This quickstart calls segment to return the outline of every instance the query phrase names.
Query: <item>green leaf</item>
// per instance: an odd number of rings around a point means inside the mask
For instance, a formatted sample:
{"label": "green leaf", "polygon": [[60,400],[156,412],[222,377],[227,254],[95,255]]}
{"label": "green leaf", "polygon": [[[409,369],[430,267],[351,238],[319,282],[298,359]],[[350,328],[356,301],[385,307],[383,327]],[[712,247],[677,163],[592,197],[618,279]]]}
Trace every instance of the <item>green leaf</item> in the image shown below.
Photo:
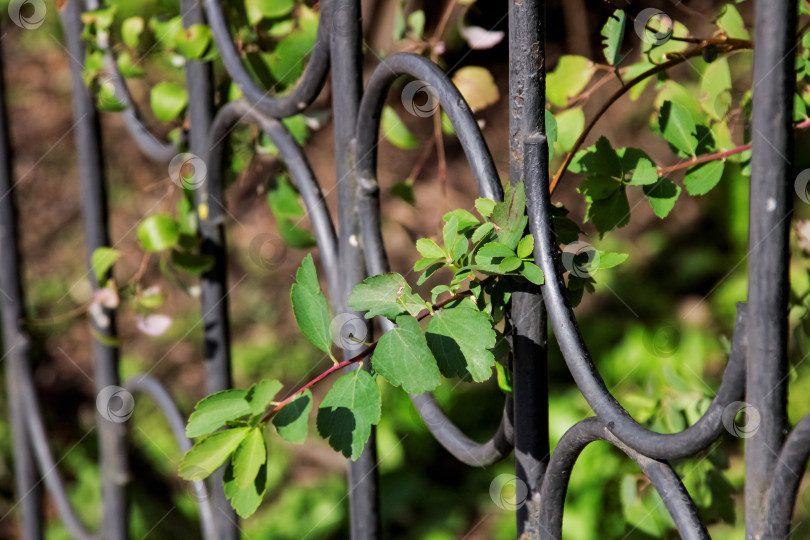
{"label": "green leaf", "polygon": [[731,4],[725,4],[723,11],[716,21],[719,28],[724,31],[729,38],[736,39],[746,40],[750,39],[749,33],[745,28],[744,22],[738,10]]}
{"label": "green leaf", "polygon": [[264,413],[267,409],[274,398],[283,387],[282,383],[276,380],[262,380],[250,387],[246,392],[245,399],[249,405],[251,414],[256,415]]}
{"label": "green leaf", "polygon": [[506,274],[511,272],[515,270],[520,267],[522,263],[521,259],[514,257],[506,257],[499,263],[498,268],[499,273]]}
{"label": "green leaf", "polygon": [[672,209],[681,191],[681,188],[668,179],[661,177],[656,184],[643,186],[643,191],[655,214],[662,219],[667,216]]}
{"label": "green leaf", "polygon": [[475,201],[475,206],[477,211],[484,217],[490,217],[494,209],[496,203],[493,200],[485,198],[477,198]]}
{"label": "green leaf", "polygon": [[310,390],[307,388],[286,405],[273,417],[272,421],[279,435],[287,441],[296,444],[300,444],[305,441],[308,429],[308,420],[312,407],[313,398]]}
{"label": "green leaf", "polygon": [[452,253],[459,227],[459,222],[457,217],[451,216],[445,224],[443,228],[443,239],[445,252]]}
{"label": "green leaf", "polygon": [[418,321],[411,315],[400,315],[396,320],[397,327],[387,332],[381,336],[372,356],[372,364],[375,371],[381,375],[393,386],[401,386],[406,392],[418,394],[435,389],[440,383],[439,370]]}
{"label": "green leaf", "polygon": [[414,271],[418,272],[423,270],[428,267],[437,263],[437,262],[441,262],[445,261],[445,256],[440,258],[423,258],[418,260],[414,265]]}
{"label": "green leaf", "polygon": [[137,232],[137,236],[143,248],[148,251],[153,252],[159,252],[176,246],[180,238],[179,225],[169,214],[156,214],[146,218],[138,225]]}
{"label": "green leaf", "polygon": [[229,463],[225,470],[223,481],[224,492],[231,505],[239,516],[243,518],[247,518],[254,513],[261,503],[267,486],[268,468],[266,463],[261,466],[259,471],[253,484],[244,489],[237,486],[232,463]]}
{"label": "green leaf", "polygon": [[678,103],[670,101],[665,101],[662,106],[659,113],[659,126],[662,134],[667,141],[679,150],[694,157],[697,145],[696,133],[697,129],[694,121],[688,110]]}
{"label": "green leaf", "polygon": [[695,124],[706,123],[706,117],[701,108],[700,103],[696,97],[697,93],[693,90],[687,88],[671,79],[666,81],[661,85],[657,95],[654,100],[654,104],[655,108],[660,110],[667,100],[679,104],[687,110]]}
{"label": "green leaf", "polygon": [[415,10],[408,15],[407,20],[408,26],[410,27],[413,38],[417,40],[421,40],[424,32],[425,22],[425,14],[423,10]]}
{"label": "green leaf", "polygon": [[227,422],[251,413],[251,406],[245,398],[247,392],[243,389],[232,389],[215,393],[199,401],[189,419],[186,428],[186,436],[192,438],[211,433],[223,426]]}
{"label": "green leaf", "polygon": [[[623,77],[626,82],[634,79],[654,66],[644,57],[641,62],[634,63],[624,68],[624,72]],[[629,91],[629,96],[632,101],[637,100],[651,80],[655,79],[655,77],[647,77],[640,82],[634,85]]]}
{"label": "green leaf", "polygon": [[532,235],[528,234],[521,239],[517,247],[517,256],[521,258],[528,258],[532,256],[534,247],[534,239]]}
{"label": "green leaf", "polygon": [[594,64],[586,57],[571,55],[562,55],[559,60],[553,72],[549,73],[546,80],[546,96],[551,103],[557,106],[562,107],[566,105],[569,98],[577,95],[583,90],[590,80],[595,70]]}
{"label": "green leaf", "polygon": [[134,17],[131,17],[124,20],[121,26],[121,30],[122,38],[125,44],[130,47],[135,48],[139,45],[140,37],[144,29],[144,18],[137,16]]}
{"label": "green leaf", "polygon": [[110,6],[110,7],[83,12],[81,15],[81,21],[87,25],[94,25],[97,30],[108,30],[112,25],[117,8],[117,6]]}
{"label": "green leaf", "polygon": [[246,427],[241,427],[224,430],[211,435],[196,443],[184,456],[179,467],[179,475],[186,480],[201,480],[209,476],[223,464],[236,449],[247,434],[250,428]]}
{"label": "green leaf", "polygon": [[195,24],[181,30],[175,37],[175,45],[177,49],[184,57],[194,60],[202,58],[211,44],[213,39],[212,31],[207,25],[201,24]]}
{"label": "green leaf", "polygon": [[408,129],[392,107],[388,106],[384,106],[381,119],[381,129],[384,137],[396,147],[404,149],[413,149],[419,147],[419,141]]}
{"label": "green leaf", "polygon": [[402,200],[411,206],[415,206],[415,198],[412,179],[406,179],[405,181],[399,182],[391,186],[390,191],[392,195]]}
{"label": "green leaf", "polygon": [[564,110],[556,115],[557,132],[557,144],[561,152],[567,152],[572,149],[577,139],[583,131],[585,123],[585,118],[584,113],[581,107],[574,107]]}
{"label": "green leaf", "polygon": [[452,295],[453,291],[449,286],[441,284],[443,285],[438,285],[434,287],[431,291],[432,301],[435,303],[439,295],[445,293],[449,293]]}
{"label": "green leaf", "polygon": [[702,75],[700,87],[701,97],[701,104],[704,110],[714,119],[722,119],[726,114],[731,103],[731,76],[727,58],[723,57],[715,60],[707,65]]}
{"label": "green leaf", "polygon": [[444,214],[443,219],[445,223],[449,222],[452,217],[456,217],[458,222],[457,231],[462,231],[470,227],[479,225],[481,222],[472,214],[468,211],[463,209],[456,209],[452,211]]}
{"label": "green leaf", "polygon": [[593,201],[588,208],[586,216],[586,221],[590,220],[601,235],[616,228],[622,227],[629,222],[630,214],[630,207],[624,187],[609,197],[604,199]]}
{"label": "green leaf", "polygon": [[249,24],[256,25],[264,18],[277,18],[282,17],[291,12],[295,4],[294,0],[245,0],[245,5],[248,16]]}
{"label": "green leaf", "polygon": [[451,254],[453,261],[458,262],[465,256],[469,247],[469,241],[465,236],[459,235],[456,239],[453,245],[453,250]]}
{"label": "green leaf", "polygon": [[446,135],[451,136],[455,136],[456,132],[454,127],[450,119],[447,115],[445,111],[441,110],[441,124],[442,132]]}
{"label": "green leaf", "polygon": [[[661,12],[653,17],[648,22],[649,27],[654,30],[646,30],[643,34],[642,41],[650,45],[649,48],[644,49],[644,53],[648,58],[649,61],[655,64],[660,64],[668,60],[668,55],[686,50],[690,44],[681,40],[672,39],[667,36],[684,37],[690,36],[689,31],[680,21],[672,21],[672,25],[671,32],[668,28],[668,16]],[[658,34],[656,38],[656,30]]]}
{"label": "green leaf", "polygon": [[549,151],[549,159],[554,158],[554,145],[557,140],[557,135],[558,129],[557,122],[554,116],[547,108],[545,111],[545,128]]}
{"label": "green leaf", "polygon": [[478,382],[482,382],[490,378],[495,359],[490,349],[496,345],[496,335],[486,313],[462,306],[438,310],[431,319],[427,327],[426,334],[427,344],[435,357],[442,374],[446,377],[464,377],[468,375]]}
{"label": "green leaf", "polygon": [[171,261],[174,266],[194,275],[199,275],[213,268],[214,264],[214,259],[210,256],[176,250],[171,250]]}
{"label": "green leaf", "polygon": [[508,186],[503,202],[496,203],[492,213],[492,221],[496,228],[496,234],[499,241],[512,249],[516,248],[519,241],[523,236],[528,221],[528,217],[525,214],[525,192],[523,182]]}
{"label": "green leaf", "polygon": [[568,211],[563,207],[552,206],[551,210],[555,234],[558,243],[563,244],[569,244],[577,241],[580,234],[583,232],[577,224],[567,217]]}
{"label": "green leaf", "polygon": [[626,15],[623,9],[616,9],[609,18],[601,30],[603,51],[608,64],[615,65],[621,60],[621,44],[624,36],[626,21]]}
{"label": "green leaf", "polygon": [[107,247],[99,247],[94,250],[91,256],[91,266],[96,278],[97,283],[101,284],[104,280],[107,273],[120,256],[121,254],[118,250]]}
{"label": "green leaf", "polygon": [[275,47],[271,54],[262,55],[273,77],[282,87],[289,87],[294,85],[302,74],[307,62],[301,61],[309,55],[314,45],[314,37],[305,31],[295,31],[284,37]]}
{"label": "green leaf", "polygon": [[690,195],[702,195],[707,193],[717,185],[722,177],[725,165],[723,161],[719,160],[714,160],[688,168],[684,178],[684,184],[687,190]]}
{"label": "green leaf", "polygon": [[447,256],[444,250],[435,243],[435,241],[425,238],[417,240],[416,247],[421,255],[426,258],[444,258]]}
{"label": "green leaf", "polygon": [[656,182],[658,178],[657,169],[651,158],[642,150],[635,148],[621,148],[616,150],[617,154],[620,159],[621,166],[625,174],[632,172],[631,179],[626,183],[629,185],[643,185],[652,184]]}
{"label": "green leaf", "polygon": [[328,306],[319,284],[312,256],[308,254],[303,260],[301,266],[296,273],[296,281],[291,290],[291,298],[294,316],[303,335],[318,348],[331,356],[331,319]]}
{"label": "green leaf", "polygon": [[524,261],[523,265],[520,270],[520,273],[528,280],[533,283],[537,285],[544,285],[544,274],[540,268],[533,263],[526,261]]}
{"label": "green leaf", "polygon": [[118,55],[118,65],[120,73],[126,78],[139,78],[144,77],[145,71],[141,66],[134,63],[131,54],[125,51]]}
{"label": "green leaf", "polygon": [[250,487],[254,482],[261,466],[266,463],[267,455],[267,451],[265,441],[260,428],[253,428],[247,434],[234,452],[233,461],[233,472],[237,487],[244,489]]}
{"label": "green leaf", "polygon": [[645,157],[641,157],[636,163],[631,179],[628,183],[630,185],[646,185],[655,184],[658,180],[658,173],[657,168],[650,158]]}
{"label": "green leaf", "polygon": [[472,243],[477,243],[489,235],[494,229],[494,224],[490,222],[486,222],[481,225],[477,227],[471,238]]}
{"label": "green leaf", "polygon": [[305,210],[300,201],[300,196],[289,180],[286,175],[280,175],[275,178],[275,183],[267,192],[267,200],[271,210],[276,218],[297,219],[304,217],[306,214]]}
{"label": "green leaf", "polygon": [[385,317],[393,321],[402,313],[407,311],[415,316],[427,307],[425,303],[418,294],[414,294],[410,286],[399,273],[388,273],[367,278],[362,283],[357,285],[347,301],[352,309],[359,311],[367,311],[365,318],[372,318],[378,315]]}
{"label": "green leaf", "polygon": [[478,255],[485,257],[516,257],[516,253],[509,247],[499,242],[490,242],[478,248]]}
{"label": "green leaf", "polygon": [[298,249],[305,249],[317,246],[315,239],[311,232],[295,225],[295,221],[288,219],[277,220],[279,233],[284,243],[288,246]]}
{"label": "green leaf", "polygon": [[622,187],[622,183],[613,177],[598,175],[594,175],[581,182],[577,189],[581,193],[586,196],[589,200],[599,200],[608,198],[620,188]]}
{"label": "green leaf", "polygon": [[151,89],[150,100],[151,106],[157,118],[164,122],[170,122],[179,116],[187,106],[188,100],[188,95],[185,88],[173,82],[160,82]]}
{"label": "green leaf", "polygon": [[797,93],[794,93],[794,111],[793,122],[800,122],[808,118],[807,108],[803,99],[802,100],[802,96]]}
{"label": "green leaf", "polygon": [[602,136],[597,141],[595,145],[577,153],[571,165],[571,171],[577,173],[582,173],[589,176],[596,175],[603,177],[613,178],[618,181],[623,180],[623,170],[621,161],[618,155],[606,137]]}
{"label": "green leaf", "polygon": [[512,379],[511,372],[500,363],[496,362],[495,364],[497,380],[499,388],[505,393],[510,394],[512,393]]}
{"label": "green leaf", "polygon": [[483,67],[467,65],[456,70],[452,76],[452,81],[461,93],[469,108],[473,113],[477,112],[497,102],[499,98],[499,93],[498,86],[489,70]]}
{"label": "green leaf", "polygon": [[319,406],[316,424],[320,435],[337,451],[342,452],[345,457],[355,460],[361,455],[364,446],[370,435],[372,425],[379,423],[381,414],[381,401],[379,389],[375,380],[369,373],[360,368],[351,373],[345,374],[336,381]]}
{"label": "green leaf", "polygon": [[594,270],[599,269],[606,269],[616,267],[626,261],[629,255],[624,253],[606,252],[599,252],[598,262],[594,261],[596,263]]}

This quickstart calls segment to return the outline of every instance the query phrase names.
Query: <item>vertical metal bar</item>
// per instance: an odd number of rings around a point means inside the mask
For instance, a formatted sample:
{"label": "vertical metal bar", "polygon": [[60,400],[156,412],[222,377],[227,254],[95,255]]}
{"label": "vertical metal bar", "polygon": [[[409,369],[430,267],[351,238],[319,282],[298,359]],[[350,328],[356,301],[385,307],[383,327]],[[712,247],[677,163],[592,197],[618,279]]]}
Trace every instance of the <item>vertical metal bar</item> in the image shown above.
{"label": "vertical metal bar", "polygon": [[[227,279],[226,268],[227,262],[223,228],[217,224],[218,231],[213,233],[214,245],[205,243],[205,249],[211,249],[216,260],[210,276],[202,278],[206,285],[201,285],[201,308],[204,320],[206,383],[206,393],[210,394],[229,388],[231,384],[231,367],[229,325],[226,296]],[[188,93],[189,141],[189,152],[200,158],[208,154],[208,138],[214,110],[212,63],[190,60],[186,64],[186,85]],[[224,469],[219,469],[207,480],[208,488],[211,497],[218,538],[225,540],[233,540],[239,537],[238,518],[225,496],[222,485]],[[187,28],[193,25],[207,23],[200,0],[181,0],[182,25]],[[222,190],[212,198],[209,192],[208,207],[224,204]],[[201,201],[200,190],[196,189],[192,194],[196,208]],[[221,174],[221,171],[210,171],[214,174]],[[193,182],[197,188],[201,183]]]}
{"label": "vertical metal bar", "polygon": [[[332,73],[333,121],[338,199],[339,253],[342,288],[338,295],[341,309],[335,312],[350,312],[346,300],[356,284],[362,281],[365,273],[364,258],[360,244],[361,234],[358,211],[357,179],[353,142],[362,90],[361,21],[360,0],[335,0],[330,21],[321,21],[321,24],[331,24],[330,42]],[[348,482],[349,486],[351,536],[352,540],[372,540],[381,537],[378,490],[376,432],[372,427],[372,432],[360,458],[349,464]]]}
{"label": "vertical metal bar", "polygon": [[746,440],[746,538],[760,538],[764,531],[769,485],[785,437],[787,393],[787,320],[789,244],[789,229],[792,212],[793,133],[792,129],[794,81],[793,51],[795,47],[796,3],[789,0],[756,3],[752,145],[752,166],[750,187],[749,264],[748,304],[752,317],[747,327],[748,345],[746,387],[746,400],[760,414],[761,422],[757,433]]}
{"label": "vertical metal bar", "polygon": [[[546,313],[539,287],[530,285],[512,295],[511,313],[513,328],[513,383],[516,475],[528,488],[527,501],[517,509],[517,532],[519,537],[525,534],[532,539],[539,535],[540,490],[549,457],[548,422],[547,334]],[[510,113],[509,141],[510,155],[510,179],[513,184],[524,180],[524,142],[529,135],[545,133],[545,3],[541,0],[511,0],[509,13]],[[547,162],[547,153],[540,158]]]}
{"label": "vertical metal bar", "polygon": [[12,427],[16,494],[23,538],[27,540],[35,540],[43,537],[40,505],[41,493],[32,444],[26,428],[26,413],[21,394],[22,386],[18,383],[20,371],[29,360],[29,338],[22,325],[24,317],[24,298],[20,268],[21,261],[18,246],[18,221],[13,176],[12,148],[7,110],[4,63],[0,40],[0,289],[2,293],[2,303],[3,355],[6,365],[7,400],[9,405]]}
{"label": "vertical metal bar", "polygon": [[[85,49],[81,35],[83,24],[80,19],[82,8],[82,2],[68,2],[62,13],[68,51],[72,58],[70,68],[72,80],[75,135],[81,184],[83,221],[85,234],[85,248],[90,280],[94,289],[98,287],[91,265],[91,256],[96,248],[109,246],[108,217],[103,155],[99,119],[93,98],[86,87],[82,77]],[[97,414],[100,454],[103,514],[102,536],[109,540],[125,539],[128,532],[128,516],[125,486],[128,481],[124,423],[110,421]],[[91,324],[94,332],[92,347],[94,363],[94,382],[97,393],[109,386],[119,386],[119,348],[101,342],[96,336],[113,339],[116,334],[115,325],[115,312],[105,309],[102,316],[92,318]]]}

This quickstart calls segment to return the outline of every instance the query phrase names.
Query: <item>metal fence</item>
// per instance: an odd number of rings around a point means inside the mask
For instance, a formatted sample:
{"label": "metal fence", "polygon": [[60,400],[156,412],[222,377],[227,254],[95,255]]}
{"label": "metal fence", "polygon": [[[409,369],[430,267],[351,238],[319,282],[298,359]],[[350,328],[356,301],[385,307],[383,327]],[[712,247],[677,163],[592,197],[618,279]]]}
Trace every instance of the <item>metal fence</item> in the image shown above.
{"label": "metal fence", "polygon": [[[525,181],[532,234],[536,237],[535,259],[546,275],[546,285],[514,294],[512,304],[514,393],[505,401],[501,425],[487,443],[473,442],[446,417],[430,394],[411,396],[436,439],[461,462],[476,466],[491,464],[515,452],[516,477],[528,487],[527,502],[516,511],[519,538],[560,538],[567,482],[580,451],[593,440],[609,441],[636,462],[658,491],[683,538],[708,538],[707,531],[681,481],[666,460],[689,457],[709,447],[723,432],[723,415],[730,405],[743,399],[761,415],[758,434],[746,439],[746,529],[748,538],[787,538],[798,487],[810,452],[810,417],[805,417],[787,437],[787,281],[792,165],[784,156],[792,156],[793,61],[796,6],[790,0],[757,1],[753,133],[748,303],[739,307],[731,355],[719,391],[700,421],[679,434],[655,434],[634,421],[608,391],[584,342],[566,296],[549,210],[548,157],[544,133],[546,20],[543,1],[511,0],[509,8],[510,181]],[[231,387],[231,376],[222,174],[226,136],[238,122],[258,125],[276,145],[302,195],[313,223],[336,314],[348,312],[347,295],[364,277],[388,270],[380,227],[379,188],[376,179],[376,149],[382,104],[394,80],[405,75],[429,84],[454,125],[483,197],[500,198],[502,187],[489,152],[468,106],[447,76],[425,57],[398,53],[382,61],[363,85],[359,0],[324,0],[316,42],[304,74],[293,92],[280,98],[257,86],[243,64],[217,0],[181,0],[184,25],[209,24],[227,71],[243,92],[244,99],[218,108],[214,102],[211,63],[191,61],[186,65],[189,100],[188,149],[207,163],[207,179],[195,193],[197,207],[205,203],[210,211],[199,219],[202,253],[214,256],[215,266],[200,278],[207,394]],[[0,260],[4,357],[13,434],[17,498],[24,538],[42,538],[41,500],[43,484],[71,534],[77,538],[123,539],[128,536],[126,437],[124,425],[98,415],[103,513],[101,531],[90,533],[80,521],[69,500],[51,450],[32,378],[30,339],[23,324],[25,299],[21,277],[6,89],[0,88]],[[71,63],[87,261],[96,248],[109,245],[107,202],[98,112],[82,78],[82,62]],[[309,163],[280,119],[300,113],[319,95],[331,72],[338,209],[337,223],[333,222]],[[147,376],[119,380],[119,351],[102,337],[115,335],[115,313],[107,309],[91,319],[97,339],[93,341],[94,379],[97,392],[116,386],[150,395],[164,411],[184,451],[191,445],[184,435],[184,418],[160,383]],[[546,348],[549,323],[575,380],[596,415],[574,425],[549,454]],[[373,432],[361,458],[349,466],[351,537],[357,540],[381,538],[375,437]],[[194,483],[201,502],[201,526],[206,538],[230,539],[238,536],[237,520],[222,493],[221,474],[208,483]],[[106,64],[116,94],[129,108],[122,114],[135,142],[150,158],[166,163],[179,152],[173,145],[157,141],[141,122],[111,53]],[[75,60],[84,58],[81,12],[98,8],[97,0],[69,0],[61,10],[68,52]]]}

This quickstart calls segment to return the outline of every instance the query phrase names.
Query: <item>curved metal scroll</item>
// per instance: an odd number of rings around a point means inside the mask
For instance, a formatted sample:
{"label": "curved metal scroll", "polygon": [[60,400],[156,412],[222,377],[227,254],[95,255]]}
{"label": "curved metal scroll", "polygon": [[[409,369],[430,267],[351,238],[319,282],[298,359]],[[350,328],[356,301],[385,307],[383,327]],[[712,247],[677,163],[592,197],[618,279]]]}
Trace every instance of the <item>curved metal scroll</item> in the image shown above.
{"label": "curved metal scroll", "polygon": [[[550,212],[546,140],[542,129],[545,62],[543,1],[511,0],[509,20],[512,67],[510,71],[510,165],[513,183],[518,171],[525,182],[530,229],[536,239],[534,257],[546,276],[541,295],[564,359],[581,392],[597,416],[573,425],[557,445],[547,467],[523,468],[518,455],[517,473],[532,487],[532,500],[518,517],[518,534],[556,539],[561,536],[565,496],[571,471],[581,451],[593,440],[609,441],[636,462],[658,491],[683,538],[709,538],[692,500],[666,459],[686,457],[705,449],[722,434],[724,410],[744,396],[763,414],[762,433],[746,440],[746,527],[749,537],[787,538],[796,495],[810,455],[810,415],[802,419],[784,443],[787,364],[784,345],[790,191],[785,155],[791,156],[790,125],[794,77],[790,56],[796,12],[792,0],[757,2],[755,73],[765,74],[754,96],[749,292],[750,306],[739,304],[730,356],[719,390],[701,419],[680,433],[660,434],[640,426],[609,392],[585,344],[567,297]],[[209,23],[227,72],[243,91],[245,99],[224,105],[212,121],[213,95],[210,63],[188,62],[190,150],[206,158],[209,174],[195,195],[204,254],[214,255],[215,267],[201,279],[208,390],[219,390],[230,385],[230,365],[222,173],[226,138],[238,122],[256,123],[275,144],[303,198],[317,239],[335,311],[344,311],[349,291],[365,275],[389,271],[382,235],[376,149],[382,107],[392,83],[403,74],[423,81],[451,119],[482,196],[498,200],[504,195],[493,160],[471,111],[456,87],[438,66],[417,54],[396,54],[380,62],[362,89],[360,0],[323,0],[321,18],[308,64],[296,87],[284,96],[271,96],[252,79],[233,41],[219,0],[182,0],[183,24]],[[5,293],[2,310],[8,389],[14,436],[15,470],[25,537],[35,539],[42,536],[37,485],[44,482],[68,531],[79,540],[124,539],[128,531],[125,486],[127,479],[123,426],[99,418],[104,519],[98,534],[89,532],[72,506],[50,450],[29,360],[29,339],[23,327],[24,306],[17,249],[17,231],[4,86],[0,83],[0,192],[0,242],[0,285]],[[515,446],[515,423],[524,434],[532,429],[532,413],[513,409],[546,400],[544,377],[525,377],[523,388],[531,400],[505,400],[500,427],[487,443],[473,441],[446,417],[430,392],[410,397],[436,440],[461,462],[480,467],[505,458]],[[108,244],[104,170],[96,108],[82,81],[81,62],[71,66],[88,252]],[[310,163],[280,119],[297,114],[312,104],[324,86],[332,65],[339,236]],[[377,491],[375,442],[373,434],[361,459],[350,466],[351,529],[354,540],[375,540],[381,536]],[[174,146],[155,139],[141,120],[107,42],[102,44],[115,95],[127,107],[123,120],[139,147],[154,160],[167,161],[177,152]],[[200,520],[205,537],[232,540],[239,534],[219,486],[193,483],[201,504]],[[184,433],[184,420],[165,388],[145,375],[123,383],[130,391],[148,393],[163,411],[183,451],[191,445]],[[83,59],[81,10],[98,8],[99,0],[70,1],[62,13],[70,55]],[[97,388],[119,384],[117,348],[94,341],[95,381]],[[531,435],[544,438],[543,446],[530,445],[538,461],[547,448],[545,423]],[[114,313],[102,329],[95,320],[94,330],[114,336]],[[531,373],[539,375],[546,366],[538,361]],[[545,318],[535,320],[545,337]]]}
{"label": "curved metal scroll", "polygon": [[[138,375],[123,382],[124,388],[133,393],[140,392],[147,394],[154,400],[168,422],[182,453],[186,452],[192,447],[192,443],[185,435],[185,420],[179,411],[171,396],[165,388],[159,381],[148,375]],[[203,536],[206,540],[218,538],[213,510],[209,499],[209,495],[204,481],[192,481],[191,483],[200,509],[200,519]]]}
{"label": "curved metal scroll", "polygon": [[542,169],[546,161],[541,158],[543,152],[547,152],[545,136],[527,140],[524,155],[527,201],[530,228],[536,240],[534,255],[537,263],[546,275],[542,292],[554,332],[570,372],[588,403],[616,437],[632,449],[654,458],[672,459],[690,456],[708,447],[723,432],[722,413],[729,404],[742,398],[744,390],[745,369],[744,308],[738,308],[732,351],[720,388],[709,408],[698,422],[680,433],[664,434],[654,432],[638,424],[610,393],[592,360],[579,330],[575,316],[568,300],[557,243],[551,220],[547,170]]}
{"label": "curved metal scroll", "polygon": [[[359,205],[364,219],[362,223],[363,239],[367,268],[370,274],[381,274],[390,270],[381,234],[379,188],[376,177],[376,151],[381,111],[390,86],[400,75],[409,75],[421,80],[433,88],[440,104],[444,107],[458,135],[461,144],[470,162],[481,196],[501,201],[503,193],[490,153],[477,124],[461,94],[440,68],[425,58],[411,54],[395,54],[381,62],[372,74],[360,105],[356,140],[357,166],[361,191]],[[460,461],[471,466],[489,465],[502,459],[511,452],[514,442],[511,398],[506,397],[501,424],[491,439],[482,444],[474,442],[446,417],[430,392],[423,394],[410,396],[426,425],[438,442]],[[389,330],[391,326],[385,321],[383,326]]]}
{"label": "curved metal scroll", "polygon": [[312,103],[323,87],[329,70],[330,59],[329,46],[330,26],[322,21],[332,22],[330,17],[333,0],[326,0],[322,2],[321,22],[318,26],[315,44],[308,64],[302,77],[295,88],[287,95],[274,97],[269,95],[269,90],[265,91],[258,87],[242,63],[242,59],[234,44],[219,0],[203,0],[207,18],[227,71],[242,91],[246,100],[266,114],[276,118],[283,118],[299,113]]}
{"label": "curved metal scroll", "polygon": [[[155,161],[160,162],[168,162],[178,153],[178,148],[173,143],[160,141],[142,121],[138,108],[134,101],[125,79],[120,72],[115,54],[110,46],[109,39],[106,35],[99,38],[97,45],[104,53],[104,61],[107,74],[104,84],[111,84],[113,88],[113,94],[120,103],[127,108],[121,112],[126,127],[132,138],[143,153]],[[87,0],[87,9],[91,11],[102,8],[100,0]]]}
{"label": "curved metal scroll", "polygon": [[575,463],[582,450],[591,442],[600,440],[609,442],[621,450],[639,466],[658,492],[672,517],[682,538],[686,540],[706,540],[710,538],[706,529],[701,521],[694,503],[676,473],[668,463],[650,458],[636,451],[624,444],[596,417],[591,417],[577,423],[563,435],[552,454],[541,489],[540,529],[544,537],[556,540],[562,538],[563,511],[568,483]]}
{"label": "curved metal scroll", "polygon": [[267,116],[246,102],[239,100],[226,104],[216,115],[209,134],[208,153],[205,160],[209,169],[213,174],[208,175],[201,193],[201,202],[207,205],[211,222],[223,221],[221,195],[214,200],[209,199],[210,194],[222,194],[221,176],[218,171],[222,170],[225,145],[228,135],[239,122],[250,122],[258,125],[278,148],[280,157],[285,163],[303,199],[313,227],[331,292],[339,289],[337,241],[332,219],[317,180],[305,155],[282,122]]}

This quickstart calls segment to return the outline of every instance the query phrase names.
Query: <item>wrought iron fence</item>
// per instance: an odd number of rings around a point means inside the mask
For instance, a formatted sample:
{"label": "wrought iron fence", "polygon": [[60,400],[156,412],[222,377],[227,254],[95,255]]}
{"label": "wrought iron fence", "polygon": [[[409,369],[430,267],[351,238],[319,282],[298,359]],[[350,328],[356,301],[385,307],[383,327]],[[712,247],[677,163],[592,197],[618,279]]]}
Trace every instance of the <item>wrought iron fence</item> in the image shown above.
{"label": "wrought iron fence", "polygon": [[[566,296],[550,214],[548,162],[543,111],[545,107],[545,12],[540,0],[511,0],[509,7],[510,182],[525,181],[531,230],[537,240],[534,257],[546,275],[546,285],[516,293],[512,301],[514,394],[505,400],[501,424],[488,442],[476,443],[447,419],[430,393],[410,396],[434,436],[458,461],[475,466],[492,464],[515,452],[516,476],[527,488],[527,503],[516,510],[519,538],[560,538],[567,484],[579,453],[593,440],[608,441],[634,460],[656,488],[683,538],[709,538],[693,502],[668,460],[691,456],[705,449],[720,436],[727,408],[743,399],[761,415],[757,436],[746,439],[746,529],[748,538],[787,538],[798,486],[810,452],[810,417],[805,417],[787,437],[786,355],[788,228],[792,212],[791,163],[783,156],[792,156],[792,61],[795,9],[792,1],[757,2],[753,142],[748,304],[739,306],[731,355],[719,391],[702,419],[681,433],[657,434],[639,425],[609,392],[581,335]],[[186,133],[189,151],[207,164],[207,176],[194,192],[196,205],[209,211],[199,217],[202,253],[213,256],[216,265],[201,277],[201,303],[205,345],[206,393],[231,387],[231,368],[222,173],[227,136],[237,123],[254,123],[270,138],[294,178],[312,221],[336,313],[346,313],[348,292],[365,276],[385,272],[389,268],[381,232],[376,146],[383,102],[393,82],[404,75],[427,84],[455,127],[482,196],[499,199],[504,192],[478,125],[458,90],[440,68],[422,56],[398,53],[382,61],[363,85],[359,0],[324,0],[316,42],[303,76],[292,93],[278,98],[256,84],[243,64],[217,0],[181,0],[184,26],[208,23],[228,73],[241,89],[245,98],[218,108],[214,102],[211,63],[192,61],[187,64],[190,126]],[[17,495],[24,538],[42,538],[41,500],[45,486],[69,532],[78,539],[122,539],[128,536],[126,437],[124,423],[98,412],[103,519],[99,532],[87,531],[71,505],[51,450],[32,378],[30,339],[23,324],[25,299],[21,276],[6,87],[0,90],[0,272],[6,381],[12,423]],[[94,249],[109,245],[106,184],[98,111],[82,79],[81,61],[70,63],[88,264]],[[310,165],[281,120],[308,108],[331,76],[338,207],[337,223],[333,221]],[[92,316],[95,390],[109,398],[117,388],[149,395],[164,412],[183,450],[191,446],[184,434],[184,418],[161,383],[146,375],[120,381],[118,349],[103,338],[115,335],[115,312],[105,309]],[[550,455],[548,433],[547,328],[550,323],[575,382],[597,416],[579,422],[566,433]],[[373,432],[360,459],[349,466],[351,538],[381,538],[375,437]],[[152,159],[166,163],[179,152],[173,144],[159,141],[143,125],[112,53],[107,54],[108,81],[127,108],[123,115],[135,142]],[[208,483],[195,482],[204,538],[237,538],[237,520],[222,494],[221,473]],[[75,60],[84,58],[81,12],[98,8],[98,0],[69,0],[61,10],[68,52]]]}

